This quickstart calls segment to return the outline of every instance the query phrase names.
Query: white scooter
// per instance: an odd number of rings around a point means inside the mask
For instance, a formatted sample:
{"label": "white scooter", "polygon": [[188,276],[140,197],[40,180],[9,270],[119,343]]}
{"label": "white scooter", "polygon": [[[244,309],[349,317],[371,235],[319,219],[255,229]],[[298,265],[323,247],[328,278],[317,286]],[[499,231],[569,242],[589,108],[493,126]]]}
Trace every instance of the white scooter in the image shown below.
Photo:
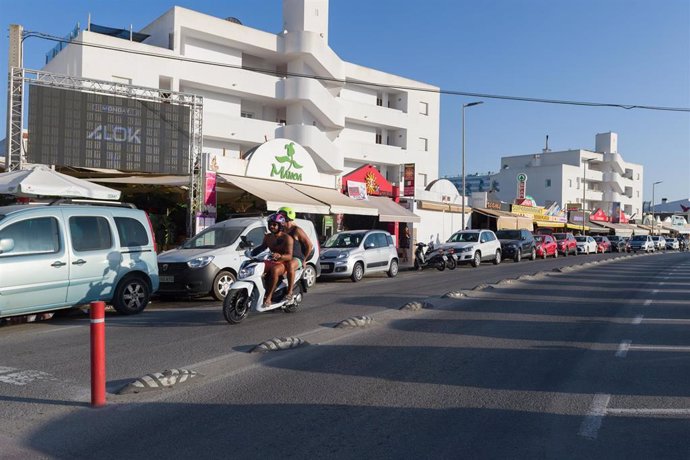
{"label": "white scooter", "polygon": [[[303,268],[298,269],[295,275],[295,284],[293,288],[293,295],[291,300],[285,298],[287,291],[287,281],[286,276],[282,276],[272,297],[270,307],[264,308],[264,297],[266,293],[266,286],[265,261],[270,260],[271,250],[267,249],[259,253],[252,255],[252,251],[248,250],[244,253],[248,260],[243,261],[236,281],[231,285],[228,293],[223,302],[223,315],[230,324],[238,324],[246,318],[250,311],[263,312],[280,308],[289,314],[297,311],[307,290],[307,282],[302,278]],[[245,241],[246,246],[250,245],[249,241]]]}

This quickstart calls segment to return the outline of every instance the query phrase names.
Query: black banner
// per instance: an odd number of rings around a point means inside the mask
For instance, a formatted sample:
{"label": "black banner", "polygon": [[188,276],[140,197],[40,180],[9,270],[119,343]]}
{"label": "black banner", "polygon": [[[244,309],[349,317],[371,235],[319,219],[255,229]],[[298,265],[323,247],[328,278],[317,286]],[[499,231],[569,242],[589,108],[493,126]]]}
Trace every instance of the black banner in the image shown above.
{"label": "black banner", "polygon": [[34,85],[30,85],[29,98],[29,139],[27,157],[27,162],[52,165],[112,169],[127,171],[185,175],[189,173],[190,143],[190,108],[186,106],[90,93],[83,91]]}

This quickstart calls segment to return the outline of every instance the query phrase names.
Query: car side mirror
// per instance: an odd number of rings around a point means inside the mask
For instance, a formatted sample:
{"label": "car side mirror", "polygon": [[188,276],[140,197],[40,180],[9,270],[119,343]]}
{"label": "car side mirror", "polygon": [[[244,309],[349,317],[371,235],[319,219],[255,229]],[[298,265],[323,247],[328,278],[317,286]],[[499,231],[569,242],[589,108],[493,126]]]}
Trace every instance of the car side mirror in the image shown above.
{"label": "car side mirror", "polygon": [[9,252],[13,250],[15,245],[14,240],[15,239],[10,238],[0,239],[0,254],[7,252]]}
{"label": "car side mirror", "polygon": [[240,236],[241,241],[239,245],[238,244],[238,249],[250,249],[253,247],[253,243],[247,239],[245,235]]}

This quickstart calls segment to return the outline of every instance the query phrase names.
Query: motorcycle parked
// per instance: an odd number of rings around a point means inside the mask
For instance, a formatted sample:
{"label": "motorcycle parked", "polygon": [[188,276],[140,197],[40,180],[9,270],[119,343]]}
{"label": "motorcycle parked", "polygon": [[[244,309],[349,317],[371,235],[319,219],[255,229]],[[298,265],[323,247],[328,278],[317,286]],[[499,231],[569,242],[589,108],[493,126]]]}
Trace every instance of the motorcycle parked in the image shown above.
{"label": "motorcycle parked", "polygon": [[416,244],[415,257],[414,266],[416,270],[421,270],[428,267],[433,267],[440,271],[447,269],[454,270],[457,266],[457,262],[454,256],[453,249],[439,248],[435,249],[431,246],[421,242]]}
{"label": "motorcycle parked", "polygon": [[[285,276],[282,277],[271,299],[271,305],[265,309],[263,305],[266,292],[265,262],[271,258],[271,251],[267,249],[257,254],[252,254],[252,250],[248,250],[244,253],[248,260],[243,261],[236,281],[230,286],[229,291],[223,302],[223,315],[230,324],[238,324],[246,318],[250,311],[261,312],[272,310],[281,309],[285,312],[292,313],[297,311],[303,299],[303,294],[307,292],[308,283],[302,277],[303,269],[298,269],[295,275],[295,284],[293,288],[293,295],[291,299],[286,299],[287,287],[287,280]],[[249,242],[244,242],[249,246]]]}

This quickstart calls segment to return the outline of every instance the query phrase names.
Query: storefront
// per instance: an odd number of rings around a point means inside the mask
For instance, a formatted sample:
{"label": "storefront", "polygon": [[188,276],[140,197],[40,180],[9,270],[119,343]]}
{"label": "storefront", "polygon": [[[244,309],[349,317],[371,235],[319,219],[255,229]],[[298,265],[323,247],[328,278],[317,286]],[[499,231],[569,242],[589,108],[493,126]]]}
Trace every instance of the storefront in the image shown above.
{"label": "storefront", "polygon": [[472,213],[471,228],[482,229],[490,229],[494,231],[506,229],[526,229],[531,230],[533,227],[533,221],[531,217],[527,216],[519,215],[509,212],[493,209],[477,208],[473,208]]}

